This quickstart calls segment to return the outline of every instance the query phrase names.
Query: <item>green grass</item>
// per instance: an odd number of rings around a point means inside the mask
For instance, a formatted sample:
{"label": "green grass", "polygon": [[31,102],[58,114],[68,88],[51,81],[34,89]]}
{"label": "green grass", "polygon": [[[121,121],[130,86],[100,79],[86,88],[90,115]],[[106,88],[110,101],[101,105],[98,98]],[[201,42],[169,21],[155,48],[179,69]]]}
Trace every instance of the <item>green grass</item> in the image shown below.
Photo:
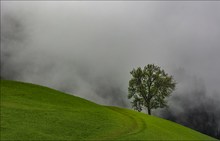
{"label": "green grass", "polygon": [[1,140],[90,140],[148,140],[215,140],[215,139],[175,123],[163,119],[126,109],[115,107],[102,106],[78,97],[66,94],[52,89],[37,85],[19,82],[5,80],[1,80]]}

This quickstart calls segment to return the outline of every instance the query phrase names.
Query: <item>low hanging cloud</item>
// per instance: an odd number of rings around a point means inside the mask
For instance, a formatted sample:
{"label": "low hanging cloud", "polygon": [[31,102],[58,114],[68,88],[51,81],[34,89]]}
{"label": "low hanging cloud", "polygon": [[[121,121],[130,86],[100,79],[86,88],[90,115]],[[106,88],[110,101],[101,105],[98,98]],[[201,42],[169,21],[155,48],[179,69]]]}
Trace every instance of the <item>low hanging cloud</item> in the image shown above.
{"label": "low hanging cloud", "polygon": [[[177,89],[169,99],[170,109],[170,114],[159,114],[168,118],[174,116],[173,120],[179,122],[175,118],[183,114],[187,116],[190,110],[198,109],[202,105],[207,105],[207,109],[202,112],[214,113],[219,111],[218,106],[220,89],[219,88],[220,80],[219,71],[220,73],[219,58],[220,50],[219,46],[220,28],[220,3],[216,2],[119,2],[78,2],[72,1],[64,2],[58,1],[54,2],[50,1],[44,2],[11,2],[3,1],[1,7],[1,78],[30,82],[44,85],[88,99],[101,104],[125,107],[131,107],[127,98],[127,89],[130,76],[129,72],[135,67],[140,66],[144,66],[151,63],[161,66],[165,71],[174,76],[177,82]],[[215,116],[219,126],[219,117]],[[188,106],[183,106],[186,102]],[[195,127],[193,123],[189,124]]]}
{"label": "low hanging cloud", "polygon": [[198,131],[217,138],[220,138],[220,115],[219,117],[220,109],[217,103],[220,103],[220,94],[216,92],[213,92],[211,96],[209,91],[208,92],[206,87],[204,83],[204,80],[195,76],[189,75],[186,72],[183,68],[181,68],[175,72],[175,75],[177,79],[180,84],[175,92],[169,99],[169,108],[163,109],[157,113],[159,116],[178,123],[196,130]]}

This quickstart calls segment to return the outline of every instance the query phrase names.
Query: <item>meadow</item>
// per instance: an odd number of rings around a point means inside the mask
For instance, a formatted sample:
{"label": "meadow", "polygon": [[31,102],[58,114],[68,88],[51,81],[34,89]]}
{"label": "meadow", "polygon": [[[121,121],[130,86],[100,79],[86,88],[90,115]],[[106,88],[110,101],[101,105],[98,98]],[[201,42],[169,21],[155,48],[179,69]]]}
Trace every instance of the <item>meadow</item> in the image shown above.
{"label": "meadow", "polygon": [[1,80],[1,140],[217,140],[213,138],[173,122],[164,119],[127,109],[116,107],[100,105],[87,100],[46,87],[33,84],[26,83],[7,80]]}

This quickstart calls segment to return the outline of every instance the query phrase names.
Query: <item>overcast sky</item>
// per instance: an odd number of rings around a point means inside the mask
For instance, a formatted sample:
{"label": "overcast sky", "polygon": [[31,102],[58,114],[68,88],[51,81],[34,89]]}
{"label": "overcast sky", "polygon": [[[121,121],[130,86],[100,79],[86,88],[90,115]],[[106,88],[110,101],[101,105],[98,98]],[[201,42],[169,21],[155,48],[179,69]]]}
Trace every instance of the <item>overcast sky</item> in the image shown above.
{"label": "overcast sky", "polygon": [[[135,67],[140,66],[142,67],[150,63],[158,65],[175,78],[178,84],[176,92],[189,89],[192,79],[190,78],[198,78],[204,85],[209,96],[220,92],[220,64],[220,2],[197,1],[183,2],[164,1],[164,2],[141,1],[137,2],[128,1],[124,2],[108,1],[101,2],[57,1],[37,2],[29,1],[21,2],[1,1],[1,14],[2,18],[1,23],[2,36],[1,47],[1,62],[2,66],[1,71],[2,76],[6,78],[30,82],[48,86],[83,97],[101,104],[124,106],[128,106],[127,93],[128,82],[130,78],[129,72]],[[183,71],[184,77],[178,74]]]}

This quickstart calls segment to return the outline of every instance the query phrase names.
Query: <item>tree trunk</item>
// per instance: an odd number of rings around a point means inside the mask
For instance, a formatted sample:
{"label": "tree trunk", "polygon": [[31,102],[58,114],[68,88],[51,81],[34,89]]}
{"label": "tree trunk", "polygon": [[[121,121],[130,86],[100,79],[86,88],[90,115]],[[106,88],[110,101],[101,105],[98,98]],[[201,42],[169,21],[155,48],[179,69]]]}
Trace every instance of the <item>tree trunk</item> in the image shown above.
{"label": "tree trunk", "polygon": [[148,108],[148,115],[151,115],[151,110],[152,109]]}

